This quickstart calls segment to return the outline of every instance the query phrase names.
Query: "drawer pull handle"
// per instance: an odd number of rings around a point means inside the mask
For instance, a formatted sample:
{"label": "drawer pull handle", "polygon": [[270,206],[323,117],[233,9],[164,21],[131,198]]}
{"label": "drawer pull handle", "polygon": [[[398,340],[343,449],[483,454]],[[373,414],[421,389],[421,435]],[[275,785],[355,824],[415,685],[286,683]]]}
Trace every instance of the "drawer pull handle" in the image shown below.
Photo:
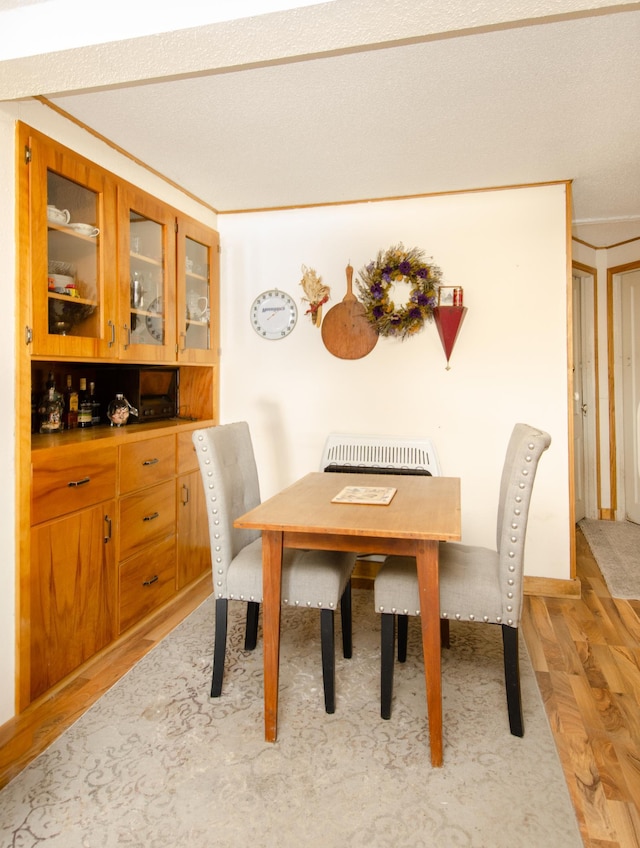
{"label": "drawer pull handle", "polygon": [[151,521],[159,517],[159,513],[157,511],[149,515],[144,517],[142,521]]}
{"label": "drawer pull handle", "polygon": [[86,477],[77,481],[71,481],[67,484],[69,488],[70,487],[79,487],[88,484],[90,481],[90,477]]}
{"label": "drawer pull handle", "polygon": [[148,586],[158,581],[159,577],[156,575],[149,580],[144,581],[142,585],[144,586]]}
{"label": "drawer pull handle", "polygon": [[154,458],[152,459],[144,460],[142,464],[144,465],[142,466],[149,466],[157,464],[160,460],[158,458]]}

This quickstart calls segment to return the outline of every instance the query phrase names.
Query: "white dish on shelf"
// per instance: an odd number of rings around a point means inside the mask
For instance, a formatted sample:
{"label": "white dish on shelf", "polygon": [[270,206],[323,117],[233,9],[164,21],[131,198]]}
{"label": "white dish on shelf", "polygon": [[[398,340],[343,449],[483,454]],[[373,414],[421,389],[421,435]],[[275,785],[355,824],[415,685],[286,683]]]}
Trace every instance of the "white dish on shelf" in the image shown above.
{"label": "white dish on shelf", "polygon": [[68,209],[61,210],[53,205],[47,205],[47,219],[49,222],[63,225],[67,225],[70,220],[70,214]]}
{"label": "white dish on shelf", "polygon": [[99,234],[100,230],[96,227],[90,224],[84,223],[69,223],[68,227],[79,234],[90,237],[95,237]]}

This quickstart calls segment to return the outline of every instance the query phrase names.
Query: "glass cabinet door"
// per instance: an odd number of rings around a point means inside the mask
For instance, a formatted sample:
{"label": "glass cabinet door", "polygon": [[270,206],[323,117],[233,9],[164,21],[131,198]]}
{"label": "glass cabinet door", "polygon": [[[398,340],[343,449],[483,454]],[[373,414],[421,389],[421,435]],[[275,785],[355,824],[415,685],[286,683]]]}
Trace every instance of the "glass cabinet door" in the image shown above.
{"label": "glass cabinet door", "polygon": [[125,199],[124,207],[121,211],[120,227],[123,232],[121,262],[121,313],[124,317],[124,332],[121,354],[124,358],[141,358],[156,361],[175,361],[175,256],[174,218],[160,204],[140,193],[133,193]]}
{"label": "glass cabinet door", "polygon": [[115,187],[98,168],[91,168],[63,148],[32,141],[31,218],[31,262],[33,353],[72,356],[108,356],[114,341],[115,281],[114,265],[115,235],[104,231],[108,219],[113,230],[115,206]]}
{"label": "glass cabinet door", "polygon": [[178,354],[181,362],[212,362],[212,351],[217,349],[218,327],[218,273],[219,257],[217,232],[182,217],[178,222],[177,276],[178,280]]}

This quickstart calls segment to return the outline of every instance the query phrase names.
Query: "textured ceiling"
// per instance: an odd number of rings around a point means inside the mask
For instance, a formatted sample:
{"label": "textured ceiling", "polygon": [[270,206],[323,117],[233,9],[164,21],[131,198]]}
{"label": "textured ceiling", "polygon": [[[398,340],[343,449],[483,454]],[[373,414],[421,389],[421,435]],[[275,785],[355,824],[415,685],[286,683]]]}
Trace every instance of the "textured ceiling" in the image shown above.
{"label": "textured ceiling", "polygon": [[[307,204],[573,179],[574,220],[625,220],[640,233],[640,61],[640,3],[617,4],[625,10],[606,14],[549,16],[549,10],[580,6],[576,3],[435,3],[338,0],[312,7],[77,51],[55,53],[46,82],[37,80],[40,56],[1,63],[0,98],[42,93],[61,108],[221,211]],[[11,91],[11,72],[28,91]],[[92,81],[85,90],[77,79]]]}

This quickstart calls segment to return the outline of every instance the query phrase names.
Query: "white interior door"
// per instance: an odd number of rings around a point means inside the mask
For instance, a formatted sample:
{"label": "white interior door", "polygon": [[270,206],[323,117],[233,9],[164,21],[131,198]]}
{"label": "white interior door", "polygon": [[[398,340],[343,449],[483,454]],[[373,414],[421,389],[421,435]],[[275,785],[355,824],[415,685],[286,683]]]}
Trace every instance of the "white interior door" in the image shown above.
{"label": "white interior door", "polygon": [[572,287],[573,303],[573,441],[574,465],[574,506],[576,522],[585,517],[586,513],[586,477],[585,432],[584,422],[587,411],[587,405],[584,398],[583,379],[583,321],[582,282],[580,276],[574,274]]}
{"label": "white interior door", "polygon": [[625,513],[627,518],[636,523],[640,523],[640,339],[640,269],[621,275],[622,362],[623,382],[623,437]]}

